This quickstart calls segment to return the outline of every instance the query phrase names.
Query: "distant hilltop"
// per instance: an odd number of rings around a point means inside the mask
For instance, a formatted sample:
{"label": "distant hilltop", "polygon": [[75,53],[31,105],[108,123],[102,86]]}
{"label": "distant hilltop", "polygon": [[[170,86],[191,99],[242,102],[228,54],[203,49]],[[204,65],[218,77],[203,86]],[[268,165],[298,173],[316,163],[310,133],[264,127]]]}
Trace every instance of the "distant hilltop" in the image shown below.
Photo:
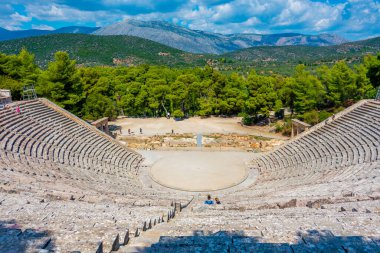
{"label": "distant hilltop", "polygon": [[125,35],[134,36],[151,40],[174,48],[193,53],[221,54],[251,47],[260,46],[308,45],[309,46],[323,46],[338,45],[347,42],[344,38],[331,34],[307,35],[295,33],[270,34],[266,35],[260,34],[221,34],[190,29],[170,23],[162,21],[143,21],[130,19],[125,21],[115,23],[105,27],[89,27],[75,26],[65,27],[55,30],[38,30],[34,29],[30,30],[12,31],[0,28],[0,41],[51,34],[74,33],[100,35]]}
{"label": "distant hilltop", "polygon": [[175,48],[188,52],[195,53],[201,53],[220,54],[246,48],[257,46],[271,46],[294,45],[327,46],[341,44],[348,41],[338,36],[329,34],[313,35],[306,35],[294,33],[278,34],[265,35],[257,34],[232,34],[226,35],[190,29],[170,23],[162,21],[149,21],[128,20],[116,23],[96,30],[93,34],[100,35],[126,35],[135,36],[151,40]]}
{"label": "distant hilltop", "polygon": [[67,26],[69,27],[64,27],[54,30],[41,30],[37,29],[23,30],[19,30],[11,31],[0,27],[0,41],[10,40],[22,38],[32,37],[51,34],[90,34],[99,29],[101,27],[96,27],[74,26]]}

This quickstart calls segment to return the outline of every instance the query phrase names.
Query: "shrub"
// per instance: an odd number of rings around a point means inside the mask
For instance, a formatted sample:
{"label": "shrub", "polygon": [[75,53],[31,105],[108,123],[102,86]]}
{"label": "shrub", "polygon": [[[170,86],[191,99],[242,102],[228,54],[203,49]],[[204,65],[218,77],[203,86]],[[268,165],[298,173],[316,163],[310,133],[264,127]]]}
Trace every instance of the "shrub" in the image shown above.
{"label": "shrub", "polygon": [[174,118],[183,118],[184,116],[184,115],[183,111],[178,109],[179,110],[175,110],[172,115]]}
{"label": "shrub", "polygon": [[341,111],[345,110],[345,107],[340,106],[340,107],[334,109],[334,113],[337,113]]}
{"label": "shrub", "polygon": [[330,113],[326,111],[321,111],[319,114],[319,121],[321,122],[330,117],[331,115],[332,117],[332,113]]}
{"label": "shrub", "polygon": [[292,123],[291,125],[291,120],[286,120],[283,125],[283,129],[282,134],[286,136],[290,136],[291,135],[291,131],[292,127],[291,128]]}
{"label": "shrub", "polygon": [[281,124],[282,123],[277,123],[273,126],[275,127],[275,131],[276,133],[283,132],[285,123]]}
{"label": "shrub", "polygon": [[319,123],[319,115],[318,111],[314,110],[312,110],[312,111],[304,113],[303,117],[305,122],[309,124],[314,125],[318,123]]}
{"label": "shrub", "polygon": [[245,115],[242,120],[243,125],[251,125],[255,122],[254,121],[253,117],[249,116],[250,115]]}

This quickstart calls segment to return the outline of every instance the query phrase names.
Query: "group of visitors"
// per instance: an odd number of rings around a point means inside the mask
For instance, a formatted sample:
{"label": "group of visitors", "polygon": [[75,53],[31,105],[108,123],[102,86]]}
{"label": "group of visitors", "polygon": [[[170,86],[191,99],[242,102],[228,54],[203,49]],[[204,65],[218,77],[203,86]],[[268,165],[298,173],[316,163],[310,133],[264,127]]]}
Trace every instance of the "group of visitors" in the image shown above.
{"label": "group of visitors", "polygon": [[[128,129],[128,133],[129,135],[134,133],[130,131],[132,130],[130,129]],[[142,128],[139,129],[141,135],[143,132]]]}
{"label": "group of visitors", "polygon": [[[218,197],[214,197],[216,198],[214,200],[212,199],[210,194],[207,195],[207,200],[203,203],[208,205],[219,204],[217,205],[221,204],[221,203]],[[213,201],[215,200],[215,202]]]}

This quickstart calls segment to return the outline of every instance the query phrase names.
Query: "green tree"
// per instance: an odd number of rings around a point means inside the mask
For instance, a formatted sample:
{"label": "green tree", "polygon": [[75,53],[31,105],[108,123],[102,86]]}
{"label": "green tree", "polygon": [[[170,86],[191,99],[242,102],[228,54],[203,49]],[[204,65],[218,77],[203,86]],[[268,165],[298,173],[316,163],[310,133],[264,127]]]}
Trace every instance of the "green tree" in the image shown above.
{"label": "green tree", "polygon": [[7,89],[11,91],[12,96],[13,100],[21,100],[22,96],[22,83],[9,77],[10,76],[0,76],[0,89]]}
{"label": "green tree", "polygon": [[247,81],[247,88],[249,97],[245,104],[245,111],[249,114],[253,116],[258,116],[259,114],[268,117],[271,110],[275,107],[276,101],[278,98],[277,93],[274,88],[276,80],[272,77],[264,76],[257,75],[255,71],[252,71],[249,75]]}
{"label": "green tree", "polygon": [[295,111],[298,113],[303,113],[315,109],[317,109],[323,106],[325,95],[325,90],[321,82],[317,78],[317,77],[313,75],[309,72],[305,70],[305,65],[298,65],[296,68],[295,77],[294,75],[295,80],[294,91],[295,96],[294,105]]}
{"label": "green tree", "polygon": [[38,85],[37,90],[40,94],[52,100],[58,104],[68,109],[74,109],[75,105],[81,100],[82,96],[82,87],[80,81],[79,75],[75,65],[75,61],[70,59],[68,53],[59,51],[54,55],[55,60],[49,64],[47,69],[40,77]]}
{"label": "green tree", "polygon": [[378,53],[377,56],[367,55],[364,59],[364,64],[367,69],[368,69],[367,76],[370,80],[371,84],[376,88],[380,87],[380,53]]}
{"label": "green tree", "polygon": [[116,118],[117,114],[116,113],[116,109],[114,105],[114,102],[109,98],[99,93],[94,93],[89,95],[86,99],[83,110],[84,114],[84,118],[87,119],[95,120],[103,117],[107,117],[111,119],[112,119]]}

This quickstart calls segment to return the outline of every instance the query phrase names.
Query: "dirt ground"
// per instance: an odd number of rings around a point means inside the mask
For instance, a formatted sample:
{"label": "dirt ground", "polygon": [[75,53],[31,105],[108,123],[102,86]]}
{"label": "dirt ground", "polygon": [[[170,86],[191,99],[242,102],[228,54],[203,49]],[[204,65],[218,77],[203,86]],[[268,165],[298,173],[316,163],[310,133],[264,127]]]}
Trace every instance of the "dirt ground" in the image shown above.
{"label": "dirt ground", "polygon": [[158,183],[164,186],[171,188],[188,191],[214,191],[234,186],[245,180],[247,176],[247,163],[254,158],[257,154],[245,152],[215,152],[193,151],[139,151],[145,158],[145,164],[151,164],[150,173],[151,178]]}
{"label": "dirt ground", "polygon": [[[210,134],[214,133],[227,134],[231,134],[252,135],[283,140],[288,139],[280,134],[274,133],[274,128],[267,126],[242,126],[240,117],[227,118],[215,117],[203,118],[195,117],[194,117],[180,121],[175,121],[174,119],[158,118],[120,118],[115,121],[109,122],[110,125],[122,126],[122,136],[128,136],[128,129],[130,129],[131,133],[130,135],[139,135],[146,136],[171,134],[173,129],[175,134],[193,133],[194,134]],[[142,134],[140,134],[139,128],[142,128]]]}

